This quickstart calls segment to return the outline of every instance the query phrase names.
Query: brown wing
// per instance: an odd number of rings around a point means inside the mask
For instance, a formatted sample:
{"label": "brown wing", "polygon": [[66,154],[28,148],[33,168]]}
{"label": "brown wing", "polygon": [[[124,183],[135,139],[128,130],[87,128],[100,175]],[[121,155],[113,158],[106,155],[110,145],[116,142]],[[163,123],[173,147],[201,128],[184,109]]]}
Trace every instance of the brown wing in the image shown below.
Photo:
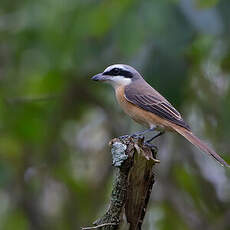
{"label": "brown wing", "polygon": [[185,123],[182,118],[180,114],[168,101],[149,85],[145,82],[142,81],[140,85],[141,89],[136,83],[135,85],[131,84],[125,87],[125,96],[128,101],[145,110],[153,113],[157,115],[162,118],[163,118],[189,130],[191,130],[188,124]]}

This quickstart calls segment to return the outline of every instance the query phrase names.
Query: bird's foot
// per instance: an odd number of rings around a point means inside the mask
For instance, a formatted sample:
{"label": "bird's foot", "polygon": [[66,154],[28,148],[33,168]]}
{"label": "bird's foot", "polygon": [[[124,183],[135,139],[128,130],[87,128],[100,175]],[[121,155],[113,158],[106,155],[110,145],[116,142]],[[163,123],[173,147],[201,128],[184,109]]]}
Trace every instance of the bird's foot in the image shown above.
{"label": "bird's foot", "polygon": [[124,139],[131,137],[130,135],[122,135],[124,136],[120,136],[117,138]]}
{"label": "bird's foot", "polygon": [[164,134],[166,132],[162,131],[160,132],[145,142],[149,143],[158,137]]}
{"label": "bird's foot", "polygon": [[145,137],[141,134],[139,134],[135,133],[130,136],[133,138],[139,139],[138,138],[144,139],[143,138]]}
{"label": "bird's foot", "polygon": [[155,131],[154,130],[154,128],[150,128],[143,131],[140,131],[133,134],[131,136],[136,138],[139,137],[143,137],[143,135],[149,132]]}
{"label": "bird's foot", "polygon": [[137,132],[133,134],[129,135],[120,136],[119,138],[124,139],[130,137],[138,139],[138,138],[142,139],[145,137],[143,135],[146,133],[153,131],[154,131],[154,128],[152,128],[142,131]]}
{"label": "bird's foot", "polygon": [[141,138],[142,139],[145,137],[142,135],[137,134],[133,134],[131,135],[127,135],[119,136],[120,139],[130,138],[131,137],[136,139]]}
{"label": "bird's foot", "polygon": [[154,150],[154,151],[158,151],[158,150],[157,146],[152,144],[147,141],[145,141],[144,144],[146,146]]}

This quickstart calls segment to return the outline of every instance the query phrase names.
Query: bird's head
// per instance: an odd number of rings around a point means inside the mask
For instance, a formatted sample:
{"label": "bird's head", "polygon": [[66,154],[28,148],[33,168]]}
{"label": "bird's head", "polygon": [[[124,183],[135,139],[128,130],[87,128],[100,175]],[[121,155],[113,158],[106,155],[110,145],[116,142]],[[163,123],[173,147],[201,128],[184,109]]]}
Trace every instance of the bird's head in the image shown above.
{"label": "bird's head", "polygon": [[142,77],[140,75],[133,67],[127,65],[121,64],[115,64],[106,68],[103,72],[96,75],[91,78],[92,80],[106,82],[110,83],[114,88],[121,86],[125,86]]}

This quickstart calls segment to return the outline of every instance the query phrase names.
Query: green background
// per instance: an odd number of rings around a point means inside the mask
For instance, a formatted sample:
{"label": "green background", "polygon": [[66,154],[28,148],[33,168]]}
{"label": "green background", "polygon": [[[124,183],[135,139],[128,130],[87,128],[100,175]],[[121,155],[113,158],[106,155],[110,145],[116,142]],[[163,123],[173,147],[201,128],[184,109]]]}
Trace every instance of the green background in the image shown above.
{"label": "green background", "polygon": [[[148,0],[144,1],[130,0],[29,0],[1,0],[0,7],[0,229],[5,230],[78,229],[82,226],[89,226],[104,211],[111,191],[113,172],[108,144],[109,140],[114,137],[134,132],[143,128],[135,124],[121,111],[114,99],[111,87],[91,81],[90,77],[114,63],[125,63],[131,65],[141,72],[147,81],[161,93],[180,111],[195,133],[221,154],[226,161],[230,162],[230,0]],[[155,169],[156,178],[143,229],[166,230],[170,229],[183,230],[202,229],[215,230],[230,229],[230,172],[198,150],[178,135],[168,133],[156,141],[159,150],[158,158],[162,161]]]}

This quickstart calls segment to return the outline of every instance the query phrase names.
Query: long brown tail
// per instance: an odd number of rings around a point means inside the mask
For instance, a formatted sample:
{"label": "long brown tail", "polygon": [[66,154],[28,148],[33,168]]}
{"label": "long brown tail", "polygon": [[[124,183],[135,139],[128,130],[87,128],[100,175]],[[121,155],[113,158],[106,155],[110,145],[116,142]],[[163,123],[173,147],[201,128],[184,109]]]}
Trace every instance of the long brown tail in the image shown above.
{"label": "long brown tail", "polygon": [[230,167],[230,165],[223,159],[214,151],[210,148],[202,141],[197,137],[190,131],[186,130],[185,128],[179,127],[175,125],[174,127],[173,125],[174,130],[176,131],[183,136],[190,142],[197,147],[209,155],[210,155],[214,158],[223,166]]}

